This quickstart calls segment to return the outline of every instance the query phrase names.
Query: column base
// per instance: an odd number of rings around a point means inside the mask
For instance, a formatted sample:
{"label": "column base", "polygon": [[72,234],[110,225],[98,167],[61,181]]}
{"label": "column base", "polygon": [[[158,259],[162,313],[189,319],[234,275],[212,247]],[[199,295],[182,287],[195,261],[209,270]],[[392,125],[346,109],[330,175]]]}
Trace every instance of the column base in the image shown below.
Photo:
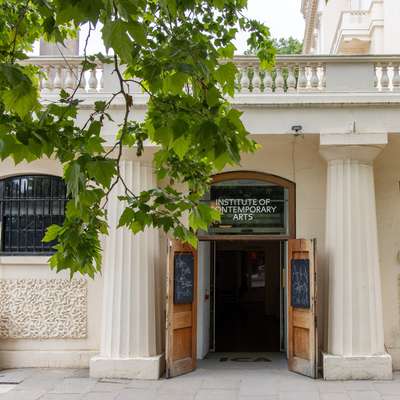
{"label": "column base", "polygon": [[119,358],[109,358],[97,356],[92,358],[90,361],[90,376],[94,378],[109,378],[132,379],[158,380],[165,370],[165,361],[164,354],[152,357]]}
{"label": "column base", "polygon": [[393,370],[392,369],[392,357],[388,354],[360,356],[339,356],[323,353],[323,376],[325,380],[388,380],[392,379]]}

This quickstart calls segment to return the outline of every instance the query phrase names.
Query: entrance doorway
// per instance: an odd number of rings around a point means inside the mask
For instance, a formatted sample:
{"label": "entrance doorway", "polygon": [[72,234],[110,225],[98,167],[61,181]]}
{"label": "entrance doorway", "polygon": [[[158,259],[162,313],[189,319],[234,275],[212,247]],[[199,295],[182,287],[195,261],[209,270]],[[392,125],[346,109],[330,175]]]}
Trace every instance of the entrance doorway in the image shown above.
{"label": "entrance doorway", "polygon": [[295,219],[295,183],[281,177],[258,172],[238,171],[215,175],[209,193],[202,199],[220,211],[220,220],[210,225],[206,231],[197,233],[201,243],[196,249],[175,240],[169,240],[169,252],[167,268],[166,359],[167,378],[194,370],[198,359],[202,359],[210,352],[261,353],[286,352],[289,370],[315,378],[317,372],[316,293],[315,242],[309,239],[296,239]]}
{"label": "entrance doorway", "polygon": [[285,284],[283,250],[284,242],[272,241],[253,242],[249,241],[238,242],[226,241],[219,241],[213,243],[215,260],[211,269],[212,307],[213,311],[210,323],[211,350],[218,352],[277,352],[286,349],[284,304],[285,300],[284,291]]}

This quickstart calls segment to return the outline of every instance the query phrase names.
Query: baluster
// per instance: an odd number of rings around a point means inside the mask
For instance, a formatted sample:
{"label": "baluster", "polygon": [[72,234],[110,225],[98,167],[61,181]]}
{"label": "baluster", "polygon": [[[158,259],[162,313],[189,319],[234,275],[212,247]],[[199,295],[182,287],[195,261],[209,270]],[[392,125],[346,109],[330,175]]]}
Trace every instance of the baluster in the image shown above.
{"label": "baluster", "polygon": [[308,80],[306,74],[305,67],[304,65],[300,65],[299,68],[298,87],[298,91],[306,90],[307,88]]}
{"label": "baluster", "polygon": [[90,76],[88,82],[89,87],[89,91],[96,91],[97,89],[98,82],[96,74],[97,71],[96,68],[94,68],[90,70]]}
{"label": "baluster", "polygon": [[312,65],[311,68],[311,75],[310,84],[312,89],[317,90],[319,87],[319,79],[317,71],[317,65]]}
{"label": "baluster", "polygon": [[83,68],[82,66],[78,66],[77,69],[77,78],[79,83],[78,87],[78,91],[82,92],[85,91],[86,87],[86,79],[85,72],[82,73]]}
{"label": "baluster", "polygon": [[45,91],[49,91],[52,89],[51,78],[51,67],[48,65],[44,65],[42,71],[44,74],[44,76],[42,78],[41,85],[43,90]]}
{"label": "baluster", "polygon": [[390,80],[389,77],[388,72],[388,68],[387,64],[383,64],[385,65],[382,65],[382,70],[381,83],[382,91],[388,91],[389,89]]}
{"label": "baluster", "polygon": [[241,72],[239,67],[238,70],[238,71],[235,77],[235,84],[234,82],[235,88],[235,94],[238,93],[240,93],[241,87]]}
{"label": "baluster", "polygon": [[321,67],[321,73],[322,75],[321,80],[321,84],[322,90],[326,91],[326,66],[323,64]]}
{"label": "baluster", "polygon": [[275,92],[278,93],[284,93],[284,83],[285,85],[284,78],[282,72],[282,70],[280,66],[277,66],[276,69],[275,89]]}
{"label": "baluster", "polygon": [[379,66],[376,64],[375,63],[374,70],[374,86],[378,91],[379,89],[379,83],[378,72]]}
{"label": "baluster", "polygon": [[267,93],[272,93],[273,91],[273,81],[270,70],[266,70],[265,72],[264,81],[264,92]]}
{"label": "baluster", "polygon": [[58,90],[62,88],[62,84],[61,75],[62,75],[61,68],[60,66],[56,66],[55,69],[55,73],[53,83],[53,88],[54,90]]}
{"label": "baluster", "polygon": [[397,92],[400,91],[400,73],[399,68],[400,68],[399,64],[397,64],[393,66],[393,80],[392,78],[393,91]]}
{"label": "baluster", "polygon": [[74,89],[76,84],[74,75],[72,69],[72,67],[68,66],[67,65],[64,82],[64,87],[67,89]]}
{"label": "baluster", "polygon": [[257,94],[260,93],[261,93],[261,84],[260,73],[258,65],[254,65],[253,68],[253,75],[252,84],[253,88],[252,92]]}
{"label": "baluster", "polygon": [[99,85],[100,92],[104,87],[104,70],[103,66],[101,66],[100,71],[100,87]]}
{"label": "baluster", "polygon": [[289,65],[288,68],[288,73],[287,84],[288,90],[287,88],[288,93],[292,93],[296,92],[296,78],[294,72],[294,67],[293,65]]}
{"label": "baluster", "polygon": [[240,83],[241,89],[241,93],[249,93],[250,86],[249,73],[248,67],[245,64],[241,69],[241,79]]}

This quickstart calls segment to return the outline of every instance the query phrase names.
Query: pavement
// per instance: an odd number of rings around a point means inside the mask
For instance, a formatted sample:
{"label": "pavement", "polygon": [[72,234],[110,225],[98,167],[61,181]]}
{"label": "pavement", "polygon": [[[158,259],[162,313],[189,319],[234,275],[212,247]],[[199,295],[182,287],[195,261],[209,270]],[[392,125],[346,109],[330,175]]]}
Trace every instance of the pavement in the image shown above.
{"label": "pavement", "polygon": [[393,381],[346,381],[328,382],[321,379],[315,380],[289,372],[284,359],[271,355],[223,355],[219,354],[198,362],[197,370],[189,374],[171,379],[162,379],[155,381],[108,379],[94,379],[89,377],[89,371],[85,369],[22,369],[4,370],[0,372],[0,400],[400,400],[400,372],[395,372]]}

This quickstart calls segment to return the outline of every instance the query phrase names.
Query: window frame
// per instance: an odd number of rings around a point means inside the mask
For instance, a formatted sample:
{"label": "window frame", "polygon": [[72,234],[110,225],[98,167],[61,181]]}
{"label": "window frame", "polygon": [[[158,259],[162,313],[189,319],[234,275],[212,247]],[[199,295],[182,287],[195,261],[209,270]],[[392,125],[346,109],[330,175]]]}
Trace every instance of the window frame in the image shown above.
{"label": "window frame", "polygon": [[[28,257],[32,256],[37,257],[45,257],[50,256],[55,253],[55,249],[47,248],[42,250],[38,249],[34,238],[32,242],[33,250],[21,250],[21,248],[28,248],[28,242],[25,236],[25,245],[21,245],[21,234],[18,229],[18,238],[17,246],[18,250],[14,251],[5,248],[6,227],[4,223],[5,211],[5,203],[14,201],[18,203],[18,212],[17,216],[21,218],[21,202],[27,202],[32,201],[35,209],[34,218],[40,217],[44,219],[45,217],[50,216],[51,220],[49,225],[43,222],[42,228],[36,228],[36,222],[33,231],[33,235],[36,235],[43,230],[43,235],[49,226],[56,223],[61,223],[58,221],[54,221],[53,217],[65,216],[65,209],[67,201],[66,188],[65,184],[61,176],[57,175],[32,172],[7,176],[0,178],[0,185],[3,185],[2,191],[0,191],[0,257]],[[6,182],[19,179],[20,183],[23,179],[36,178],[45,178],[49,178],[49,194],[41,197],[34,194],[26,197],[21,196],[21,183],[18,192],[18,196],[14,198],[12,197],[7,198],[5,191]],[[57,214],[53,214],[49,211],[53,201],[60,201],[60,209],[64,205],[64,211]],[[43,201],[43,208],[45,208],[45,202],[48,202],[48,213],[36,214],[36,208],[39,201]],[[52,185],[59,184],[64,183],[63,196],[57,186],[56,196],[53,196]],[[28,209],[28,202],[25,207]],[[38,184],[35,182],[34,187]],[[39,184],[43,185],[43,181]],[[25,214],[26,218],[29,215]],[[44,189],[42,185],[41,190]]]}

